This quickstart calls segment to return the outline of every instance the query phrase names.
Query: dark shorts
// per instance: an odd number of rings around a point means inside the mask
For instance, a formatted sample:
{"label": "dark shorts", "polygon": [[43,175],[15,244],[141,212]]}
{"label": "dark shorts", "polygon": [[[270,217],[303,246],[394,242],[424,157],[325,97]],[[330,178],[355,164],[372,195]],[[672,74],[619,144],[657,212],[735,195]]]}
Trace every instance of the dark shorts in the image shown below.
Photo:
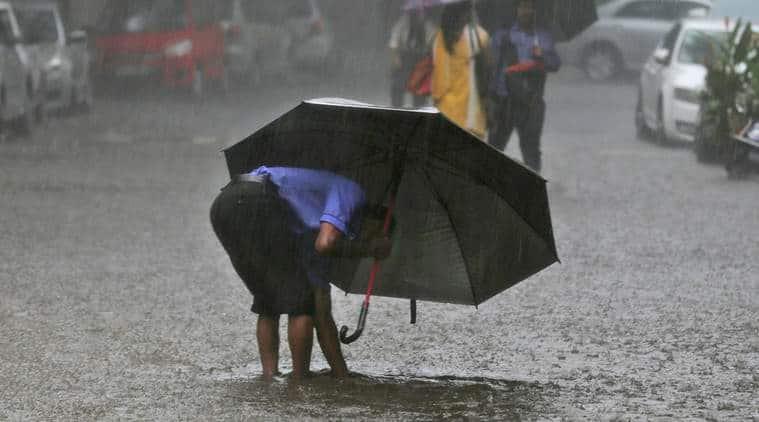
{"label": "dark shorts", "polygon": [[275,187],[268,182],[233,182],[223,189],[214,202],[211,209],[211,222],[215,232],[229,256],[236,271],[254,298],[252,311],[260,315],[276,316],[282,314],[295,315],[314,314],[314,299],[313,290],[304,271],[299,263],[299,246],[303,240],[291,230],[291,224],[294,217],[288,204],[277,195]]}

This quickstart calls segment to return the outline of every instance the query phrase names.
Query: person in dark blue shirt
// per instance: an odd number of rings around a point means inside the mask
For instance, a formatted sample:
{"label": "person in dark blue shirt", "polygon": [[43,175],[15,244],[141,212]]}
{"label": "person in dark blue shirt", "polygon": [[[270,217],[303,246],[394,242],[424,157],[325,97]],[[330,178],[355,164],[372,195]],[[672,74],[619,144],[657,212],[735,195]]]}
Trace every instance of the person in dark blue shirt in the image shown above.
{"label": "person in dark blue shirt", "polygon": [[518,132],[524,163],[539,173],[542,167],[541,144],[542,131],[545,118],[546,103],[543,99],[547,73],[558,71],[562,63],[555,49],[554,39],[549,31],[537,25],[534,0],[520,0],[517,9],[517,22],[512,28],[499,30],[494,37],[493,48],[493,55],[496,59],[495,74],[493,80],[494,93],[496,104],[491,122],[493,127],[490,134],[489,143],[499,150],[505,149],[514,130]]}
{"label": "person in dark blue shirt", "polygon": [[362,187],[353,181],[330,172],[299,168],[261,167],[250,173],[239,176],[223,189],[212,206],[211,219],[213,227],[239,275],[254,297],[252,311],[258,314],[257,337],[264,378],[278,374],[278,321],[281,314],[288,314],[288,339],[293,359],[293,375],[299,378],[309,375],[313,332],[315,327],[320,345],[334,377],[344,377],[348,372],[337,335],[337,330],[331,312],[330,284],[328,278],[331,258],[335,256],[355,258],[366,257],[384,258],[390,253],[390,243],[382,233],[382,207],[368,206]]}

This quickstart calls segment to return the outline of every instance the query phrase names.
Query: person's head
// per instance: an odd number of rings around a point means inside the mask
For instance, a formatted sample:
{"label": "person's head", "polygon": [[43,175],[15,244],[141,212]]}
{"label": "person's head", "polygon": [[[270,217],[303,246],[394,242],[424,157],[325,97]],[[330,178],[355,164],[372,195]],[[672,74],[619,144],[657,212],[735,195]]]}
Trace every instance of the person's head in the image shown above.
{"label": "person's head", "polygon": [[443,36],[446,49],[449,53],[453,53],[456,42],[460,39],[463,30],[467,23],[471,22],[471,4],[468,0],[463,2],[446,5],[442,13],[440,26]]}
{"label": "person's head", "polygon": [[524,28],[531,28],[535,26],[536,13],[535,0],[519,0],[517,8],[517,21],[520,26]]}

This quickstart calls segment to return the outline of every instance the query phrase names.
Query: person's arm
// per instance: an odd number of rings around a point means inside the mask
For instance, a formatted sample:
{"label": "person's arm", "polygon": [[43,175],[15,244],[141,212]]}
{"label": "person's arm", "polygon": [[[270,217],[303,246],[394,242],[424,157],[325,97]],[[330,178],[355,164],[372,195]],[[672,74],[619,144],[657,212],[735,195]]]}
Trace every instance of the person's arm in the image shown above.
{"label": "person's arm", "polygon": [[387,238],[369,239],[357,239],[353,240],[347,239],[339,229],[330,223],[326,222],[321,222],[320,229],[314,246],[317,252],[323,255],[351,258],[372,257],[383,259],[390,255],[391,242]]}
{"label": "person's arm", "polygon": [[450,90],[450,76],[448,66],[449,66],[447,54],[444,43],[441,31],[438,31],[433,44],[433,67],[431,87],[431,95],[436,105]]}
{"label": "person's arm", "polygon": [[511,74],[522,73],[534,71],[544,71],[545,67],[544,63],[542,61],[534,60],[530,60],[513,65],[506,68],[506,73]]}
{"label": "person's arm", "polygon": [[539,54],[536,54],[536,61],[542,62],[544,71],[550,73],[557,72],[561,66],[561,60],[555,48],[555,43],[551,35],[544,31],[542,38],[543,40],[541,47],[539,49]]}

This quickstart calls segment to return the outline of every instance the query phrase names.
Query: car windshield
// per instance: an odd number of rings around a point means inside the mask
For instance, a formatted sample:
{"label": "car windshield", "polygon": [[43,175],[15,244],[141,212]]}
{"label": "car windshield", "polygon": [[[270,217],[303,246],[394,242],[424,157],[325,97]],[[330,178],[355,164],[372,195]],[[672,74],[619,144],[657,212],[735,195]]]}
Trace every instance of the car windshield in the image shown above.
{"label": "car windshield", "polygon": [[59,38],[58,28],[54,12],[51,10],[37,10],[31,9],[27,10],[19,9],[16,14],[24,33],[31,39],[37,42],[50,43],[58,42]]}
{"label": "car windshield", "polygon": [[751,21],[755,23],[759,23],[759,2],[756,0],[715,0],[711,10],[711,16],[719,18],[727,17],[736,18],[734,19],[741,18]]}
{"label": "car windshield", "polygon": [[248,20],[259,22],[264,22],[274,24],[280,23],[289,19],[299,19],[311,17],[314,12],[310,0],[283,0],[271,2],[267,1],[263,2],[247,0],[242,2],[243,9]]}
{"label": "car windshield", "polygon": [[691,29],[685,32],[678,59],[678,62],[686,64],[707,64],[713,62],[718,55],[722,44],[726,43],[728,35],[726,31],[716,31],[712,30],[708,31]]}
{"label": "car windshield", "polygon": [[111,3],[107,11],[109,18],[102,21],[109,23],[108,27],[102,28],[105,32],[135,32],[176,30],[187,26],[184,0],[133,0],[127,1],[119,0]]}

